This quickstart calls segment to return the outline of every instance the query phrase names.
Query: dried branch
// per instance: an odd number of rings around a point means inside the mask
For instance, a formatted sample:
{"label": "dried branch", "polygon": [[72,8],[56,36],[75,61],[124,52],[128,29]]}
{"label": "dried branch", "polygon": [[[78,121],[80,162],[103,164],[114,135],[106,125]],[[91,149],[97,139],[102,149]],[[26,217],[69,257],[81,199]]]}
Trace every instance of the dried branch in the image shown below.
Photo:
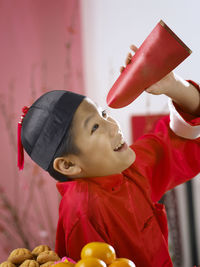
{"label": "dried branch", "polygon": [[17,231],[19,235],[23,241],[26,247],[29,248],[29,242],[27,238],[22,229],[21,225],[20,220],[17,213],[16,213],[15,209],[10,202],[7,197],[4,193],[5,192],[1,192],[0,197],[5,207],[10,213],[10,214],[13,219],[13,221],[16,227]]}

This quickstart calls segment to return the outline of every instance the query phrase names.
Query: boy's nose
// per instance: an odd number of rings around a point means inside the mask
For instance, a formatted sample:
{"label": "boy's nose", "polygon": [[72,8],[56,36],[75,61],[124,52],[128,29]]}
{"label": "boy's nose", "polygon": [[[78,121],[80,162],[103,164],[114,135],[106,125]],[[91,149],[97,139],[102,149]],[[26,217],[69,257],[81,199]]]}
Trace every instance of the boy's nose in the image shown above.
{"label": "boy's nose", "polygon": [[110,137],[113,137],[117,135],[115,134],[117,134],[119,129],[116,123],[112,122],[109,122],[108,127],[108,132]]}

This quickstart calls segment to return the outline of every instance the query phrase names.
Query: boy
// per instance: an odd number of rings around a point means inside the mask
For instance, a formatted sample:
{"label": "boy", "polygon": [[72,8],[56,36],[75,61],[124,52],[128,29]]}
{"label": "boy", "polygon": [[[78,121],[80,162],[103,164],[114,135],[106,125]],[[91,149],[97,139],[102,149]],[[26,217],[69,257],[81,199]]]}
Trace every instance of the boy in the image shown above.
{"label": "boy", "polygon": [[[166,214],[163,205],[156,203],[165,192],[197,175],[200,171],[200,165],[198,161],[200,150],[199,142],[200,132],[200,120],[194,117],[200,115],[200,95],[198,85],[193,82],[186,82],[171,73],[146,91],[156,94],[165,94],[173,100],[170,104],[170,122],[168,117],[164,118],[158,125],[154,134],[146,135],[129,148],[125,142],[121,131],[116,121],[98,107],[89,99],[83,96],[64,91],[55,91],[47,93],[37,100],[30,108],[23,121],[21,136],[23,146],[32,159],[58,181],[57,187],[62,196],[59,211],[59,218],[57,230],[56,249],[60,257],[67,256],[79,261],[81,248],[88,242],[101,241],[111,244],[115,249],[118,257],[125,257],[133,260],[137,267],[158,266],[173,266],[168,251]],[[129,64],[131,55],[127,60]]]}

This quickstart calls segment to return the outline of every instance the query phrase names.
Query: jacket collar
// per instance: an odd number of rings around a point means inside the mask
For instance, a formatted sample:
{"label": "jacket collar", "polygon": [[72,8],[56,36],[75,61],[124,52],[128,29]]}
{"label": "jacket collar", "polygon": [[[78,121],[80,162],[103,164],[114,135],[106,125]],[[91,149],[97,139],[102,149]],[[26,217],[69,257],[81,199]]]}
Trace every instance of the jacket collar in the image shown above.
{"label": "jacket collar", "polygon": [[116,190],[123,182],[124,178],[123,174],[115,174],[113,175],[106,176],[100,177],[96,177],[82,178],[74,179],[73,181],[63,182],[57,182],[56,186],[61,195],[63,196],[68,189],[81,183],[87,184],[86,183],[96,186],[95,185],[105,190],[110,190],[108,191]]}

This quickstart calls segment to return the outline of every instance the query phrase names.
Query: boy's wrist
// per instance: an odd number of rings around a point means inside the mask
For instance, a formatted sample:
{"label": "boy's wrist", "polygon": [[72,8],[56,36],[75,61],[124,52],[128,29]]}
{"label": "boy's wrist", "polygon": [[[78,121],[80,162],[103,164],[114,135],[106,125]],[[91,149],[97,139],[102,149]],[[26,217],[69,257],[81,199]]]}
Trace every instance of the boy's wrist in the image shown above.
{"label": "boy's wrist", "polygon": [[172,99],[172,100],[176,102],[178,101],[180,96],[189,86],[189,82],[183,79],[179,76],[177,74],[173,73],[173,76],[170,77],[170,82],[169,80],[168,86],[166,90],[166,95]]}

